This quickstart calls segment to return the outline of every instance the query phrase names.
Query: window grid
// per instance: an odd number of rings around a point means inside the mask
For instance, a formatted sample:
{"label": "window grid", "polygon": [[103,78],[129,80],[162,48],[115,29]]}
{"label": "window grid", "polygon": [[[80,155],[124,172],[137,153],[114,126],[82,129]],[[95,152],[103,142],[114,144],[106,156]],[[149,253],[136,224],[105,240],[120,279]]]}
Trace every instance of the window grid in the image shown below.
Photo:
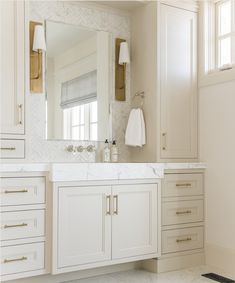
{"label": "window grid", "polygon": [[[215,31],[216,35],[215,38],[216,42],[215,47],[215,56],[216,68],[221,68],[225,65],[230,65],[235,63],[235,15],[235,1],[233,0],[219,0],[221,1],[216,1],[215,6],[215,17],[216,27]],[[222,8],[222,6],[226,4],[227,3],[231,5],[230,14],[231,19],[230,22],[230,31],[223,34],[220,34],[221,21],[220,12]],[[224,41],[226,40],[230,40],[230,44],[228,45],[227,43],[227,47],[231,50],[229,50],[230,55],[228,55],[228,49],[227,51],[221,47],[222,43],[226,42]],[[224,58],[224,64],[223,62],[222,55],[224,53],[225,57],[228,56],[228,58]]]}
{"label": "window grid", "polygon": [[[66,139],[89,140],[97,140],[97,130],[98,126],[97,109],[97,101],[95,101],[90,103],[74,107],[69,109],[65,109],[64,112],[64,138]],[[96,110],[94,116],[94,110]],[[92,122],[92,118],[93,116],[93,120]]]}

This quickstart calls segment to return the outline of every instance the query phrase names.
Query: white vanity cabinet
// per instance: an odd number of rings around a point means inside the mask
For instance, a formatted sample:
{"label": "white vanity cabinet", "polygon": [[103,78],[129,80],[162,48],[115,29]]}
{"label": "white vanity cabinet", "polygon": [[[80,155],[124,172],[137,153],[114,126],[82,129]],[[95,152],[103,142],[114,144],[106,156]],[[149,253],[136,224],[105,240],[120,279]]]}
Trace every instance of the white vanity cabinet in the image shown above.
{"label": "white vanity cabinet", "polygon": [[107,186],[93,187],[94,186],[89,187],[59,187],[58,198],[58,205],[57,209],[58,213],[58,268],[91,263],[96,262],[103,261],[111,259],[111,214],[110,210],[111,200],[111,187]]}
{"label": "white vanity cabinet", "polygon": [[157,268],[158,272],[164,272],[172,270],[181,269],[204,264],[204,174],[203,170],[198,170],[186,171],[181,170],[166,172],[162,188],[161,218],[162,232],[162,256],[157,261]]}
{"label": "white vanity cabinet", "polygon": [[53,271],[54,274],[113,264],[152,258],[160,254],[160,236],[159,203],[160,183],[146,183],[136,184],[130,183],[102,185],[81,186],[77,184],[71,185],[65,183],[61,184],[54,184],[53,195]]}
{"label": "white vanity cabinet", "polygon": [[160,119],[161,138],[160,159],[190,159],[197,158],[197,13],[166,5],[160,3],[160,45],[159,43],[160,51]]}
{"label": "white vanity cabinet", "polygon": [[1,232],[0,249],[1,249],[0,262],[1,277],[2,281],[5,281],[44,274],[47,272],[46,267],[46,225],[46,178],[41,174],[36,174],[37,176],[31,174],[27,175],[23,173],[7,173],[0,177],[0,193],[1,197],[0,206]]}
{"label": "white vanity cabinet", "polygon": [[0,1],[0,11],[1,31],[0,35],[1,49],[0,59],[1,63],[0,68],[1,77],[0,88],[0,134],[2,139],[0,153],[1,158],[24,158],[24,140],[19,138],[25,134],[25,123],[24,119],[25,99],[25,5],[24,1]]}
{"label": "white vanity cabinet", "polygon": [[113,205],[112,230],[112,259],[119,259],[127,257],[149,254],[155,254],[158,250],[158,192],[156,184],[140,184],[136,185],[125,185],[113,186],[112,192],[113,196]]}

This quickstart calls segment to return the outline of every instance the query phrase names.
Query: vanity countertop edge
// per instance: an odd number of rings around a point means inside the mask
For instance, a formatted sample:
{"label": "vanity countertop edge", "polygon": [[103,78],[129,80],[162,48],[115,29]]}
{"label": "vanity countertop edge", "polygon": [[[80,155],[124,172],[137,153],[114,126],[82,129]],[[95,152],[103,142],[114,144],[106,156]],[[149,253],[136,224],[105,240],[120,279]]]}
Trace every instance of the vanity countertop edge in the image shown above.
{"label": "vanity countertop edge", "polygon": [[206,169],[206,164],[199,162],[197,163],[0,163],[0,173],[13,173],[42,172],[49,173],[49,180],[53,182],[67,181],[102,180],[114,180],[137,179],[159,179],[164,178],[164,170],[169,170],[201,169]]}

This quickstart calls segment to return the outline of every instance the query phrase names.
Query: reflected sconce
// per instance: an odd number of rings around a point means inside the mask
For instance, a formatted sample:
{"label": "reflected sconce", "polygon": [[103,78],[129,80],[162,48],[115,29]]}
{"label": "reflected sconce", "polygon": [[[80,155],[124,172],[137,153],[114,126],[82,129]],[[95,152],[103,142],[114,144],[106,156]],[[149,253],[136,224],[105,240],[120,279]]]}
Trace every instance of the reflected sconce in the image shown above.
{"label": "reflected sconce", "polygon": [[40,23],[34,22],[30,22],[30,91],[35,93],[42,93],[43,91],[43,58],[43,54],[46,50],[46,46],[44,30],[43,25]]}
{"label": "reflected sconce", "polygon": [[115,99],[118,101],[125,101],[126,99],[126,65],[130,63],[130,58],[128,44],[125,40],[116,38],[116,47],[115,54],[116,52],[115,72]]}

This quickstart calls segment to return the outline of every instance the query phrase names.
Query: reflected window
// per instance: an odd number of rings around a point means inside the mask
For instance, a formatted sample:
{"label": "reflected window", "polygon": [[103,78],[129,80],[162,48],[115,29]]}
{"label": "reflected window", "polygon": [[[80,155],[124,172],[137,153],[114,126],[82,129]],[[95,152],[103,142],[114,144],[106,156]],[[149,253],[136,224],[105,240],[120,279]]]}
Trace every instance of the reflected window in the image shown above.
{"label": "reflected window", "polygon": [[89,103],[84,104],[69,108],[67,108],[63,110],[64,125],[64,139],[83,140],[97,140],[98,136],[98,125],[97,104],[97,100]]}

